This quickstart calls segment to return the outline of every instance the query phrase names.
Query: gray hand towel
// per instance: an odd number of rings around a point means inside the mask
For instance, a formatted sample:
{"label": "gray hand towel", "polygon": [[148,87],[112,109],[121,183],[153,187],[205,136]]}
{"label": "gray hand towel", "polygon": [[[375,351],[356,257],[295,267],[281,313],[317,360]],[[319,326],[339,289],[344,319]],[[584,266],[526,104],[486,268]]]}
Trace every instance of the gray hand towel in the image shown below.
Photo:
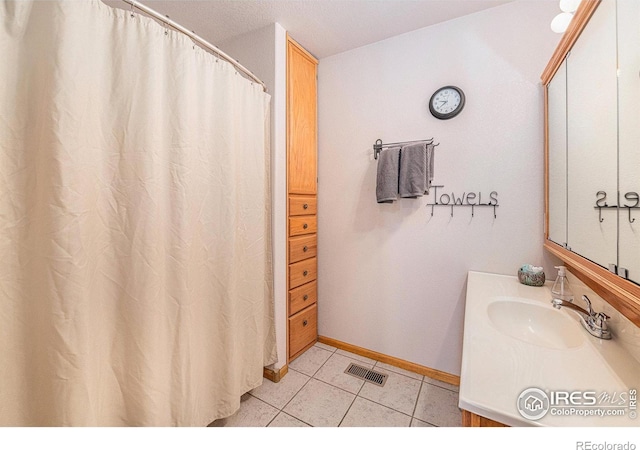
{"label": "gray hand towel", "polygon": [[427,170],[426,189],[425,194],[428,194],[433,181],[434,175],[434,152],[435,146],[432,144],[428,144],[426,149],[427,165]]}
{"label": "gray hand towel", "polygon": [[415,198],[424,195],[428,190],[428,178],[427,147],[425,143],[420,143],[403,146],[401,150],[399,178],[399,193],[402,198]]}
{"label": "gray hand towel", "polygon": [[394,147],[382,151],[378,156],[377,177],[376,194],[378,203],[391,203],[395,200],[397,200],[400,151],[400,147]]}

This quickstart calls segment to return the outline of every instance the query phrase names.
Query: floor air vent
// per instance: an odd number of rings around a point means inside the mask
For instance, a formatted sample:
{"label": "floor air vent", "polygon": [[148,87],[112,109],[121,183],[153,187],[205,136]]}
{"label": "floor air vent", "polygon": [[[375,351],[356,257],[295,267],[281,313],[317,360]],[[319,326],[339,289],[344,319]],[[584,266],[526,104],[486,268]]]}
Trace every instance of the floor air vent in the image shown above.
{"label": "floor air vent", "polygon": [[388,375],[377,372],[355,364],[351,363],[345,371],[344,373],[351,375],[355,377],[382,387],[386,382]]}

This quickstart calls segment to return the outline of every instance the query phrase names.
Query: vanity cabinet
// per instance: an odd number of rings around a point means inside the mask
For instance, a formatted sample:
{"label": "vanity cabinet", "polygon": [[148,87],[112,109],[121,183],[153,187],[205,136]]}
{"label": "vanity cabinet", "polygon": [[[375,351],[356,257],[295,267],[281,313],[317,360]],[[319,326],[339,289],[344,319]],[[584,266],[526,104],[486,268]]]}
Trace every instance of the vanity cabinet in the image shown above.
{"label": "vanity cabinet", "polygon": [[287,246],[288,268],[287,286],[288,294],[287,308],[288,322],[287,333],[288,361],[293,360],[317,341],[317,157],[317,60],[292,39],[288,36],[287,41],[287,193],[288,237]]}
{"label": "vanity cabinet", "polygon": [[508,425],[489,419],[466,410],[462,410],[462,427],[508,427]]}
{"label": "vanity cabinet", "polygon": [[640,324],[640,110],[640,5],[637,0],[583,0],[574,18],[542,76],[545,87],[546,183],[546,248],[561,259],[582,280],[635,323]]}

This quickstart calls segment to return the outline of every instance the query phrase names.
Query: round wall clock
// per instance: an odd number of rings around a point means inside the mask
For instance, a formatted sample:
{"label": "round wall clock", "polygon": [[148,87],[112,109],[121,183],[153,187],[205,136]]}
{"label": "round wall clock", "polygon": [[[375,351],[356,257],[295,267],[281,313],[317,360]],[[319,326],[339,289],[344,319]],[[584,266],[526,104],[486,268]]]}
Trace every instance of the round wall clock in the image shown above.
{"label": "round wall clock", "polygon": [[462,90],[455,86],[445,86],[435,91],[429,102],[429,109],[432,115],[437,118],[443,120],[451,119],[461,112],[465,103],[465,96]]}

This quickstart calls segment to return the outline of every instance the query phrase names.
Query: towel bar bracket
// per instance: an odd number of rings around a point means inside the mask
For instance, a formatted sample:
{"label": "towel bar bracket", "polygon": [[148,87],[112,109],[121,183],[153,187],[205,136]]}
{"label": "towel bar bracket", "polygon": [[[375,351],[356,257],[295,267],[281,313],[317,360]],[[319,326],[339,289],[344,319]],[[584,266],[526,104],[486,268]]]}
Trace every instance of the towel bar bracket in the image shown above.
{"label": "towel bar bracket", "polygon": [[382,140],[378,138],[373,146],[374,154],[374,159],[376,159],[377,161],[379,153],[382,151]]}

